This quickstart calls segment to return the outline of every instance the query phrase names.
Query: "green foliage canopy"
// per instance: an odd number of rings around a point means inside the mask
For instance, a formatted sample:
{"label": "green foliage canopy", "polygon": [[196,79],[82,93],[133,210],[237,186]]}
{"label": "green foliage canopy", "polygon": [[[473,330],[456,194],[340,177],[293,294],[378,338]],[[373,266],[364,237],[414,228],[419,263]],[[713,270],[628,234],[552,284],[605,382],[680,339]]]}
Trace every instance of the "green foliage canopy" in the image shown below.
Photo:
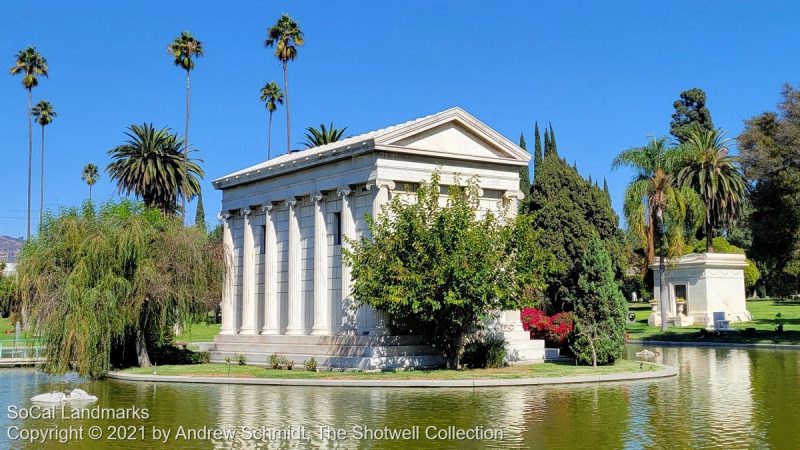
{"label": "green foliage canopy", "polygon": [[714,129],[710,112],[706,106],[706,94],[702,89],[696,88],[692,88],[680,93],[680,98],[673,103],[674,111],[670,125],[670,132],[680,143],[685,142],[688,138],[689,130],[694,126],[700,127],[703,130],[710,131]]}
{"label": "green foliage canopy", "polygon": [[36,333],[42,336],[46,350],[44,370],[53,373],[63,373],[70,369],[70,362],[81,375],[101,377],[111,368],[112,352],[131,352],[130,337],[137,334],[146,336],[148,348],[152,348],[167,338],[174,325],[187,326],[213,308],[220,299],[225,268],[222,246],[211,242],[204,231],[194,227],[184,228],[178,219],[129,201],[102,205],[97,211],[89,201],[80,209],[64,209],[57,217],[46,215],[37,237],[28,242],[22,250],[17,268],[20,300],[29,309]]}
{"label": "green foliage canopy", "polygon": [[384,207],[376,220],[367,218],[372,239],[352,242],[352,250],[344,250],[345,262],[352,266],[354,282],[353,296],[357,303],[369,305],[390,314],[395,331],[417,333],[427,336],[432,345],[445,355],[449,368],[458,367],[465,336],[501,310],[518,309],[525,305],[531,305],[541,298],[546,272],[556,265],[552,255],[541,247],[541,232],[533,229],[527,217],[522,216],[516,221],[487,212],[481,217],[476,217],[479,197],[476,178],[471,179],[462,187],[458,182],[449,188],[445,206],[440,193],[439,176],[436,172],[430,182],[422,182],[411,202],[396,196]]}

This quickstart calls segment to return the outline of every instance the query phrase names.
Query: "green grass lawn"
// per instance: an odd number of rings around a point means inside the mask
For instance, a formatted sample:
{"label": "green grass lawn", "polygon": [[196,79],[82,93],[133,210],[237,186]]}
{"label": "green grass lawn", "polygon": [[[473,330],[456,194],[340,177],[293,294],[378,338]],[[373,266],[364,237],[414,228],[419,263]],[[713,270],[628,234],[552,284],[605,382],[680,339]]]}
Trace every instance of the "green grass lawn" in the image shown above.
{"label": "green grass lawn", "polygon": [[[518,365],[495,369],[390,371],[382,372],[352,372],[330,371],[309,372],[302,370],[285,370],[267,369],[262,367],[219,364],[177,365],[160,366],[156,369],[158,375],[190,376],[227,376],[230,369],[230,377],[245,378],[319,379],[344,380],[446,380],[481,379],[506,379],[608,374],[615,373],[625,373],[656,370],[661,366],[635,361],[621,360],[613,365],[594,368],[585,366],[576,366],[572,363],[552,362],[530,365]],[[124,369],[123,373],[152,375],[153,368],[137,368]]]}
{"label": "green grass lawn", "polygon": [[[747,328],[756,328],[756,333],[751,336],[747,336],[742,333],[726,333],[719,336],[710,335],[704,338],[700,336],[700,326],[670,328],[668,332],[662,333],[658,327],[651,327],[647,325],[647,319],[650,313],[650,304],[629,304],[629,310],[636,315],[635,323],[629,323],[626,327],[631,340],[659,341],[741,343],[800,344],[800,300],[770,300],[753,300],[747,301],[747,309],[752,313],[754,320],[749,322],[731,324],[731,327],[740,330]],[[784,332],[780,334],[775,331],[775,315],[780,312],[784,326]]]}
{"label": "green grass lawn", "polygon": [[197,323],[184,330],[182,334],[175,337],[176,342],[186,342],[190,343],[201,342],[213,342],[215,335],[219,334],[221,324],[215,324]]}

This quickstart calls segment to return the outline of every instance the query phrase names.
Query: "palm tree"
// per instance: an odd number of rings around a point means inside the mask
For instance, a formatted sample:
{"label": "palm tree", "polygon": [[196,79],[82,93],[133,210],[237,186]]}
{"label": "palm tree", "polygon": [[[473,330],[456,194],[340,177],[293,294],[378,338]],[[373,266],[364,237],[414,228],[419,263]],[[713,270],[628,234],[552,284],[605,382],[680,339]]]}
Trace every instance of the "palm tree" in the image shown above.
{"label": "palm tree", "polygon": [[612,168],[629,167],[638,172],[625,191],[624,214],[630,230],[641,240],[646,256],[646,269],[653,261],[657,251],[659,258],[661,329],[667,330],[667,311],[666,258],[682,255],[684,245],[684,224],[690,212],[698,208],[698,200],[691,190],[679,187],[676,181],[675,173],[681,158],[678,149],[668,147],[666,137],[652,139],[647,145],[628,149],[620,153],[613,161]]}
{"label": "palm tree", "polygon": [[[150,124],[130,125],[126,134],[128,138],[125,143],[108,151],[112,161],[106,168],[110,176],[116,182],[118,191],[126,195],[132,193],[143,200],[147,207],[156,208],[168,214],[174,214],[177,209],[177,197],[193,197],[199,192],[200,186],[199,180],[204,174],[199,165],[192,160],[188,160],[186,173],[182,169],[186,160],[184,153],[186,149],[181,139],[167,128],[157,130]],[[188,178],[184,179],[184,174],[188,174]]]}
{"label": "palm tree", "polygon": [[89,187],[89,199],[91,202],[92,196],[92,186],[98,181],[99,177],[98,167],[93,163],[88,163],[83,169],[81,179],[84,180]]}
{"label": "palm tree", "polygon": [[42,100],[33,107],[32,112],[33,116],[41,127],[41,156],[40,179],[40,203],[39,220],[41,224],[43,212],[44,198],[44,185],[45,135],[44,130],[46,125],[50,124],[57,115],[52,104],[45,100]]}
{"label": "palm tree", "polygon": [[[184,143],[186,148],[183,153],[183,163],[182,167],[183,173],[182,180],[187,181],[188,160],[190,104],[190,73],[193,69],[195,64],[193,60],[205,55],[202,42],[194,38],[188,31],[184,31],[171,43],[168,46],[168,52],[173,56],[175,65],[186,71],[186,107],[185,126]],[[186,207],[186,197],[181,195],[181,216],[185,225]],[[182,186],[182,192],[188,192],[189,190],[186,186]]]}
{"label": "palm tree", "polygon": [[15,65],[10,68],[11,75],[23,74],[22,84],[28,92],[28,173],[27,196],[27,239],[30,240],[31,193],[32,177],[32,98],[32,89],[38,85],[38,76],[48,77],[48,67],[46,59],[38,53],[35,47],[29,47],[17,53]]}
{"label": "palm tree", "polygon": [[277,109],[277,104],[283,104],[284,100],[284,93],[275,81],[271,81],[263,86],[260,93],[260,100],[264,102],[269,113],[268,138],[268,160],[271,159],[271,132],[273,112]]}
{"label": "palm tree", "polygon": [[267,30],[267,38],[265,41],[265,47],[275,47],[274,55],[281,61],[283,69],[285,99],[286,103],[287,131],[287,152],[291,152],[291,129],[289,99],[288,77],[287,72],[288,62],[295,60],[297,53],[297,47],[304,45],[303,33],[296,22],[287,14],[283,14],[274,25]]}
{"label": "palm tree", "polygon": [[331,123],[328,129],[324,124],[320,124],[319,128],[310,127],[306,128],[307,132],[305,135],[305,140],[304,144],[306,148],[310,148],[335,142],[340,140],[347,128],[339,129],[335,128],[332,123]]}
{"label": "palm tree", "polygon": [[737,157],[727,155],[730,139],[725,139],[725,132],[720,129],[706,130],[694,125],[689,131],[686,140],[683,144],[684,158],[677,178],[680,185],[691,188],[700,195],[705,207],[704,232],[707,244],[707,251],[713,253],[714,227],[733,226],[742,209],[746,193],[746,182],[738,167]]}

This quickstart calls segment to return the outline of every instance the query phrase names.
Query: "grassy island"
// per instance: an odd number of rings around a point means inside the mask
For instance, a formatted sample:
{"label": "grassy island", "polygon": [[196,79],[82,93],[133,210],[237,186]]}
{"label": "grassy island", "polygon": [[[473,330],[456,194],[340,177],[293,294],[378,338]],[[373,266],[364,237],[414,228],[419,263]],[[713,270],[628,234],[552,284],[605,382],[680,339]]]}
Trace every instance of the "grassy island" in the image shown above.
{"label": "grassy island", "polygon": [[[661,366],[655,364],[626,360],[618,360],[614,365],[594,367],[588,366],[576,366],[571,363],[551,362],[529,365],[518,365],[493,369],[392,371],[378,372],[338,371],[324,370],[316,371],[267,369],[262,367],[219,364],[180,365],[160,366],[156,368],[156,375],[170,376],[220,377],[245,378],[302,379],[357,380],[452,380],[541,378],[638,372],[658,370]],[[123,369],[122,373],[144,375],[153,375],[154,368],[136,368]]]}

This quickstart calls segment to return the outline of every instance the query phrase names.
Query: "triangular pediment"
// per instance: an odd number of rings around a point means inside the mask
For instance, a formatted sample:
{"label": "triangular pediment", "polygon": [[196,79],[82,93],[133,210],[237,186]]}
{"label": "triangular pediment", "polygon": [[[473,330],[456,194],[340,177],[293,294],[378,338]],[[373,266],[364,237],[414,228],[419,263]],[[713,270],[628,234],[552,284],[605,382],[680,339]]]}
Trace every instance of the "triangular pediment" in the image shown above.
{"label": "triangular pediment", "polygon": [[380,137],[375,140],[375,144],[422,151],[426,151],[438,154],[450,154],[461,158],[494,159],[513,160],[527,162],[530,158],[529,154],[493,130],[459,108],[454,108],[408,126],[404,127]]}

